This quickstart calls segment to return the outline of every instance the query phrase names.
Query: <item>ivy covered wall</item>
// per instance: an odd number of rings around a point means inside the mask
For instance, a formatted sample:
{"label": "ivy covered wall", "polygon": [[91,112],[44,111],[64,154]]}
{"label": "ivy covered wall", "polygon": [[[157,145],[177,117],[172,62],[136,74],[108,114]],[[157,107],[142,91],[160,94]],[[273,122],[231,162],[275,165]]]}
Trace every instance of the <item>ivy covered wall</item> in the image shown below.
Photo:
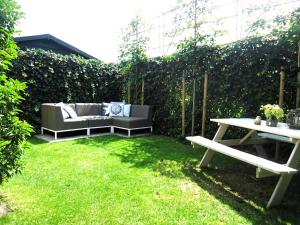
{"label": "ivy covered wall", "polygon": [[122,78],[116,65],[103,63],[99,60],[87,60],[75,55],[69,55],[65,56],[51,52],[42,50],[28,50],[24,51],[20,51],[18,57],[14,62],[14,67],[9,75],[21,81],[27,82],[27,95],[21,108],[24,118],[36,127],[40,127],[41,113],[41,103],[68,102],[87,102],[91,103],[95,102],[112,101],[121,100],[122,92]]}
{"label": "ivy covered wall", "polygon": [[145,104],[155,105],[155,130],[159,133],[175,136],[179,136],[181,132],[182,77],[184,73],[186,81],[186,96],[185,100],[186,106],[186,135],[191,134],[192,112],[192,97],[193,79],[196,79],[196,100],[195,123],[195,133],[200,135],[201,127],[203,84],[203,77],[206,70],[208,74],[208,97],[206,129],[207,136],[212,136],[216,128],[216,124],[208,122],[210,118],[243,117],[254,117],[262,114],[259,110],[260,105],[268,103],[278,104],[279,92],[279,78],[280,68],[284,66],[286,75],[284,98],[284,108],[286,112],[290,109],[295,108],[296,102],[296,87],[298,48],[298,43],[300,39],[300,8],[294,12],[289,21],[285,21],[290,25],[286,31],[274,29],[271,35],[263,37],[255,37],[224,45],[217,45],[212,42],[210,37],[199,37],[183,42],[178,48],[177,52],[171,56],[160,58],[141,60],[137,62],[128,62],[127,68],[133,68],[126,74],[131,83],[131,101],[139,103],[142,98],[141,84],[144,79],[145,90],[144,94]]}

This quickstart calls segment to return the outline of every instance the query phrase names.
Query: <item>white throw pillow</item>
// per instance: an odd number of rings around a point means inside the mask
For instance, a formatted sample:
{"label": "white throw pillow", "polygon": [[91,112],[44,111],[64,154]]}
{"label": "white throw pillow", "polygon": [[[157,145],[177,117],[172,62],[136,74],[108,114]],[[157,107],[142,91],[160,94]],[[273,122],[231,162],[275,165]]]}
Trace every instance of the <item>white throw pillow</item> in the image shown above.
{"label": "white throw pillow", "polygon": [[63,117],[63,119],[71,118],[70,117],[70,116],[66,110],[64,108],[65,104],[62,102],[61,102],[54,105],[62,107],[61,108],[61,109]]}
{"label": "white throw pillow", "polygon": [[111,117],[116,116],[123,117],[124,108],[124,104],[121,102],[111,102],[110,108],[110,112],[109,116],[113,116]]}
{"label": "white throw pillow", "polygon": [[123,112],[124,117],[130,117],[131,105],[132,104],[125,104],[124,107],[124,114]]}
{"label": "white throw pillow", "polygon": [[103,116],[109,116],[111,107],[111,104],[109,103],[104,103],[104,101],[101,105],[100,115]]}
{"label": "white throw pillow", "polygon": [[68,105],[65,104],[64,109],[70,116],[73,120],[74,119],[78,117],[76,113],[73,108]]}

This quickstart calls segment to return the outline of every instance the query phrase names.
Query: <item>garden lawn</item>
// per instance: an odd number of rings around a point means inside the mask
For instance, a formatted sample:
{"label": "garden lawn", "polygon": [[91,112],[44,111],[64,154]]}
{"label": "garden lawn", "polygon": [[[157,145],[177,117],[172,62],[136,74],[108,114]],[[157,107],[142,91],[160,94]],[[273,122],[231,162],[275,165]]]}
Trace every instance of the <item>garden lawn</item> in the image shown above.
{"label": "garden lawn", "polygon": [[300,206],[299,177],[295,178],[290,190],[286,196],[282,206],[276,209],[268,210],[263,209],[271,193],[277,178],[272,178],[257,180],[254,177],[255,168],[220,155],[216,155],[210,168],[201,171],[197,165],[204,151],[192,148],[189,144],[184,144],[174,139],[162,136],[148,136],[128,139],[114,136],[107,136],[88,139],[83,139],[58,143],[47,143],[34,139],[30,139],[29,148],[25,151],[23,173],[15,176],[0,187],[0,194],[3,202],[9,205],[13,211],[0,218],[1,224],[114,224],[226,224],[300,224]]}

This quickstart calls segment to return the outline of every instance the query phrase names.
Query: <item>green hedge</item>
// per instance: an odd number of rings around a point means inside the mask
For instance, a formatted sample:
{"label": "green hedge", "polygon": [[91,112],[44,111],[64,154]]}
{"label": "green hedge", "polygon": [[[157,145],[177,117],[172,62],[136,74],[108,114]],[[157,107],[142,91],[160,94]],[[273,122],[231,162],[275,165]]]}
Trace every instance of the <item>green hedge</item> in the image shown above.
{"label": "green hedge", "polygon": [[15,61],[10,76],[19,80],[27,82],[27,90],[28,94],[21,108],[24,116],[30,123],[36,127],[40,127],[41,113],[41,104],[48,102],[99,102],[117,100],[121,100],[122,88],[122,78],[119,73],[117,66],[112,64],[106,64],[98,60],[87,60],[74,55],[65,56],[48,51],[38,50],[28,50],[24,51],[20,51],[19,56]]}
{"label": "green hedge", "polygon": [[[273,41],[265,41],[259,38],[255,38],[221,47],[211,47],[209,53],[212,57],[207,62],[207,47],[198,47],[193,53],[193,55],[184,54],[179,56],[177,55],[171,60],[160,58],[146,62],[143,66],[145,70],[141,72],[145,80],[145,104],[155,105],[156,111],[155,127],[157,132],[170,135],[177,136],[181,134],[181,107],[182,73],[186,75],[187,94],[186,97],[186,119],[187,125],[186,132],[188,135],[191,131],[192,105],[192,82],[195,77],[196,81],[196,123],[195,125],[196,133],[200,133],[201,127],[203,84],[203,76],[206,69],[209,75],[208,88],[208,103],[207,107],[208,113],[207,118],[238,117],[254,117],[260,114],[259,109],[261,104],[272,103],[278,103],[279,85],[279,73],[281,65],[286,68],[286,79],[284,101],[284,109],[290,109],[295,107],[295,86],[297,70],[297,42],[277,43]],[[197,55],[196,67],[182,63],[188,59],[192,59],[194,55]],[[212,135],[216,128],[213,123],[207,123],[207,130],[209,135]],[[193,67],[195,70],[195,76],[193,76]]]}
{"label": "green hedge", "polygon": [[17,55],[17,46],[13,40],[13,36],[15,32],[15,26],[19,20],[23,15],[20,10],[20,6],[13,0],[1,0],[0,3],[0,184],[15,174],[20,172],[22,168],[22,164],[21,159],[25,145],[25,140],[29,137],[32,130],[31,126],[26,122],[19,119],[19,105],[21,104],[26,87],[26,84],[7,77],[6,75],[11,68],[12,61]]}
{"label": "green hedge", "polygon": [[[300,41],[300,8],[292,14],[290,21],[286,21],[290,26],[286,31],[275,30],[271,37],[255,37],[222,46],[216,45],[209,39],[201,36],[194,40],[189,40],[182,43],[175,54],[170,56],[148,59],[144,57],[137,61],[122,64],[124,75],[120,75],[117,65],[108,65],[96,60],[86,60],[73,56],[65,56],[38,50],[33,50],[21,52],[19,58],[15,61],[12,76],[28,83],[28,96],[22,108],[26,118],[35,125],[40,125],[40,104],[44,102],[97,102],[127,99],[126,89],[128,80],[131,80],[131,102],[140,104],[141,96],[141,80],[145,80],[145,90],[144,103],[155,106],[155,132],[168,135],[177,136],[181,135],[181,84],[182,74],[185,74],[187,83],[186,108],[186,134],[190,133],[191,129],[192,91],[192,82],[195,77],[197,83],[196,94],[196,122],[195,126],[196,134],[200,133],[201,126],[203,79],[204,72],[208,71],[209,76],[208,105],[208,118],[223,117],[254,117],[260,114],[259,109],[262,104],[278,102],[279,86],[279,72],[281,66],[285,66],[286,76],[284,107],[287,110],[295,107],[295,102],[298,42]],[[207,122],[207,133],[210,137],[215,131],[216,124]]]}
{"label": "green hedge", "polygon": [[[145,79],[145,104],[155,105],[155,132],[175,136],[179,136],[181,132],[181,85],[182,73],[186,74],[187,88],[186,105],[186,135],[190,134],[191,130],[192,104],[192,82],[194,77],[197,83],[196,94],[196,122],[195,126],[196,134],[200,133],[201,126],[203,85],[203,77],[205,70],[209,73],[208,90],[208,118],[245,117],[254,117],[261,114],[259,110],[260,105],[268,103],[278,103],[279,87],[279,74],[281,65],[285,67],[286,79],[284,98],[284,107],[286,111],[295,107],[298,43],[300,39],[300,8],[292,14],[288,31],[277,31],[272,37],[255,37],[221,46],[216,45],[206,38],[198,37],[196,47],[193,39],[183,43],[175,54],[169,57],[156,58],[132,64],[132,71],[140,71],[136,74],[129,73],[130,80],[134,81],[133,86],[139,88],[132,88],[132,92],[138,89],[138,93],[132,93],[132,96],[141,96],[141,80]],[[216,129],[216,124],[207,121],[207,136],[212,136]],[[136,97],[131,100],[136,101]]]}

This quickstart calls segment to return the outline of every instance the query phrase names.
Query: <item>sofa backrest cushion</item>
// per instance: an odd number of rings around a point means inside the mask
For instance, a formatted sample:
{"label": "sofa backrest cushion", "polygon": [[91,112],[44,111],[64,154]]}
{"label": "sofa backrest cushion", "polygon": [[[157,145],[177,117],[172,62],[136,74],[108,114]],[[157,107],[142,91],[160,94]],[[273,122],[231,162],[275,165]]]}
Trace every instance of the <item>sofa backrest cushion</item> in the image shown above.
{"label": "sofa backrest cushion", "polygon": [[76,112],[75,103],[65,103],[69,106]]}
{"label": "sofa backrest cushion", "polygon": [[137,117],[146,118],[150,120],[152,119],[152,107],[148,105],[131,105],[131,111],[130,116],[133,117]]}
{"label": "sofa backrest cushion", "polygon": [[100,115],[100,112],[101,104],[97,103],[76,103],[75,106],[77,115],[80,116],[91,116]]}

